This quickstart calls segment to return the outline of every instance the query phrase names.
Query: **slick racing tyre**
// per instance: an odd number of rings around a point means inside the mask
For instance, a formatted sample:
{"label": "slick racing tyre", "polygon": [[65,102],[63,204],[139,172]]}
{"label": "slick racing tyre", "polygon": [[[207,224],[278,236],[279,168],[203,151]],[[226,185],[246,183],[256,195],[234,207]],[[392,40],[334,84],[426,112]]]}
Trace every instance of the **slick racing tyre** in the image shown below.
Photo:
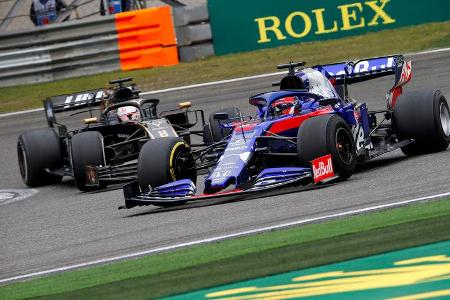
{"label": "slick racing tyre", "polygon": [[138,160],[138,181],[142,190],[147,190],[151,187],[156,187],[182,179],[190,179],[195,185],[197,177],[195,168],[195,163],[190,153],[189,147],[184,140],[176,137],[169,137],[162,139],[150,140],[145,143],[140,152]]}
{"label": "slick racing tyre", "polygon": [[103,137],[98,131],[88,131],[75,134],[71,140],[71,157],[74,179],[75,183],[79,190],[84,191],[91,191],[105,188],[107,185],[101,182],[99,186],[87,186],[86,170],[86,166],[103,166],[105,165]]}
{"label": "slick racing tyre", "polygon": [[[219,121],[214,119],[214,113],[225,112],[228,114],[228,118],[232,120],[238,118],[240,114],[240,110],[236,107],[229,107],[222,109],[218,110],[210,114],[209,119],[209,123],[210,135],[209,135],[213,142],[217,142],[230,135],[233,129],[231,128],[222,128],[219,124],[224,124],[230,121],[224,120]],[[205,133],[205,136],[208,136],[209,133]],[[204,142],[206,143],[206,138],[204,138]],[[205,126],[205,130],[208,128]]]}
{"label": "slick racing tyre", "polygon": [[407,155],[415,155],[442,151],[446,150],[450,142],[450,112],[448,104],[442,92],[438,90],[427,89],[423,90],[408,92],[404,93],[398,97],[394,111],[394,123],[399,139],[413,139],[416,141],[403,147],[400,149]]}
{"label": "slick racing tyre", "polygon": [[340,117],[336,115],[323,115],[321,116],[313,117],[307,120],[300,126],[297,137],[297,148],[300,165],[307,167],[311,167],[311,161],[324,155],[331,154],[335,173],[343,179],[347,179],[353,174],[356,163],[356,149],[354,140],[349,127],[345,121]]}
{"label": "slick racing tyre", "polygon": [[28,186],[33,187],[62,182],[62,176],[51,174],[46,171],[46,169],[56,169],[63,166],[61,143],[59,138],[54,130],[50,128],[45,128],[43,129],[37,129],[25,132],[19,136],[17,147],[18,160],[20,172],[23,182]]}

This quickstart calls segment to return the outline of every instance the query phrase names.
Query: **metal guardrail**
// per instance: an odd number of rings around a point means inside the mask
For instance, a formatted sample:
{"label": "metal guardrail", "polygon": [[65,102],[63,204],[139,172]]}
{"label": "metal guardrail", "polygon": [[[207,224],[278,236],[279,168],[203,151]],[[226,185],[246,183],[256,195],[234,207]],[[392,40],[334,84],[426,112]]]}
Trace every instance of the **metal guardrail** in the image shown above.
{"label": "metal guardrail", "polygon": [[114,16],[111,15],[92,19],[73,21],[57,24],[53,24],[45,27],[35,28],[31,30],[8,33],[0,35],[0,51],[42,46],[85,39],[97,36],[111,35],[116,33],[114,22]]}
{"label": "metal guardrail", "polygon": [[[0,86],[11,86],[21,84],[48,82],[55,80],[111,71],[120,69],[120,62],[114,16],[106,16],[97,18],[67,22],[31,30],[0,35]],[[200,57],[214,55],[211,31],[209,24],[208,11],[205,5],[197,7],[173,7],[173,16],[178,43],[179,56],[181,61],[191,61]]]}

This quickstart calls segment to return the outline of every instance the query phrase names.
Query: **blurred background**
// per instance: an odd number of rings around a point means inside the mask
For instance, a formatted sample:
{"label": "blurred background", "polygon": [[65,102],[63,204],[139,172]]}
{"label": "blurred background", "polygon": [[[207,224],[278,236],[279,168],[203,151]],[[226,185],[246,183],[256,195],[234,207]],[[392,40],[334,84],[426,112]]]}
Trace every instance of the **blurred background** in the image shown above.
{"label": "blurred background", "polygon": [[[30,14],[34,0],[0,0],[0,33],[31,29],[36,26],[32,20]],[[77,20],[97,17],[103,14],[108,14],[108,8],[105,4],[109,2],[108,0],[56,0],[58,15],[55,23],[71,20]],[[124,1],[123,10],[136,10],[144,8],[155,7],[167,5],[174,6],[185,6],[206,5],[206,0],[131,0]]]}

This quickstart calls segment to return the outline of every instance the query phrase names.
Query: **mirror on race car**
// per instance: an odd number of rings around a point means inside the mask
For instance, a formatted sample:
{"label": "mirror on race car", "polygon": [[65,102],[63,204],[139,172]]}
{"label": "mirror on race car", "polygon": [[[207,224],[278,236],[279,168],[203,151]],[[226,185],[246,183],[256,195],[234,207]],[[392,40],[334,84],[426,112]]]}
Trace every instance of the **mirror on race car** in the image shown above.
{"label": "mirror on race car", "polygon": [[84,124],[89,124],[98,123],[98,119],[97,117],[93,117],[91,118],[87,118],[83,120],[84,122]]}
{"label": "mirror on race car", "polygon": [[217,120],[226,120],[230,117],[228,117],[228,113],[224,112],[216,112],[218,113],[214,113],[214,119]]}
{"label": "mirror on race car", "polygon": [[180,109],[187,108],[191,107],[192,103],[189,101],[185,101],[187,102],[182,102],[178,103],[178,108]]}

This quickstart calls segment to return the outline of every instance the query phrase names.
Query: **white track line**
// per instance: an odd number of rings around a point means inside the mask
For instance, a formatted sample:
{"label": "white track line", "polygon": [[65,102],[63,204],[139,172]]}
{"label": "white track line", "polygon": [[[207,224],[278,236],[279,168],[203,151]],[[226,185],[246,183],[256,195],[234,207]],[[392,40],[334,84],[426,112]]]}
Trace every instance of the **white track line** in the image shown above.
{"label": "white track line", "polygon": [[450,51],[450,47],[448,48],[444,48],[428,50],[423,51],[409,54],[405,54],[411,56],[415,56],[429,54],[438,53],[443,52]]}
{"label": "white track line", "polygon": [[170,250],[173,250],[185,247],[214,242],[232,238],[240,237],[252,234],[260,233],[293,226],[320,221],[364,213],[400,206],[422,201],[446,197],[450,196],[450,192],[428,196],[381,205],[374,206],[332,214],[324,216],[306,219],[270,226],[219,236],[168,246],[141,251],[123,255],[76,264],[66,266],[32,273],[6,278],[0,280],[0,284],[18,280],[28,279],[34,277],[85,267],[112,262],[123,260]]}
{"label": "white track line", "polygon": [[[143,95],[149,95],[177,91],[188,89],[203,87],[212,86],[216,85],[236,82],[248,80],[268,77],[285,74],[287,72],[277,72],[257,75],[218,81],[203,83],[191,85],[151,91],[140,93]],[[36,112],[43,111],[43,108],[38,108],[36,109],[26,110],[22,111],[0,114],[0,118],[30,113]],[[415,53],[407,54],[405,55],[412,56],[416,56],[436,53],[450,51],[450,48],[443,48],[441,49],[436,49],[419,52]]]}
{"label": "white track line", "polygon": [[14,112],[8,113],[0,114],[0,118],[4,117],[8,117],[18,115],[26,114],[36,112],[42,111],[45,109],[43,108],[36,108],[38,109],[33,109],[21,111]]}

